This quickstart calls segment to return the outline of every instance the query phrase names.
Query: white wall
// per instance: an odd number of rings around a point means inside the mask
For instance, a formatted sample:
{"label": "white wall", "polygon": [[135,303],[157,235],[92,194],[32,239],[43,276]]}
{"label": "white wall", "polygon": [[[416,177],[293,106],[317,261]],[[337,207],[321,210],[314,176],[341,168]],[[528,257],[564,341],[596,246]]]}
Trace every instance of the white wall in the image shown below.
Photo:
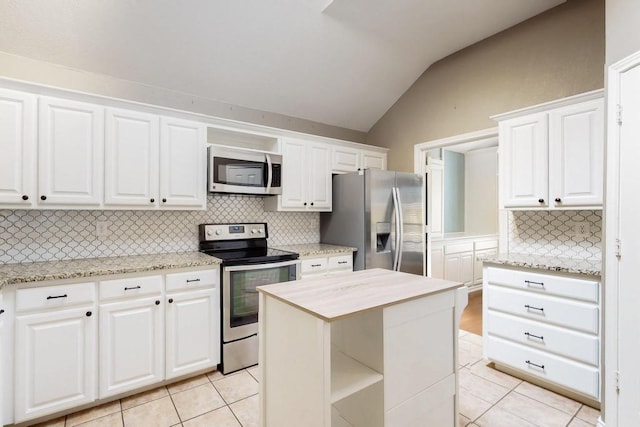
{"label": "white wall", "polygon": [[498,232],[498,196],[497,167],[497,146],[488,148],[470,151],[465,154],[465,232],[476,234],[489,234]]}
{"label": "white wall", "polygon": [[632,54],[640,49],[640,32],[637,27],[640,21],[640,0],[606,0],[606,62],[610,65]]}

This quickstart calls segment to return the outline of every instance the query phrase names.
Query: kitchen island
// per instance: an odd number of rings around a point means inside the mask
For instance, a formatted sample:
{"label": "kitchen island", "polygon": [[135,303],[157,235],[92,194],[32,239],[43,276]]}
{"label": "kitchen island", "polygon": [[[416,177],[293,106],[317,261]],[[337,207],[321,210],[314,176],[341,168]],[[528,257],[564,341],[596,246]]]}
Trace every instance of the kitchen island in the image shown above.
{"label": "kitchen island", "polygon": [[260,287],[259,333],[260,345],[259,363],[261,367],[260,412],[263,427],[332,426],[374,427],[383,426],[403,427],[432,425],[455,426],[457,421],[457,335],[460,316],[467,302],[467,290],[459,283],[381,269],[380,268]]}

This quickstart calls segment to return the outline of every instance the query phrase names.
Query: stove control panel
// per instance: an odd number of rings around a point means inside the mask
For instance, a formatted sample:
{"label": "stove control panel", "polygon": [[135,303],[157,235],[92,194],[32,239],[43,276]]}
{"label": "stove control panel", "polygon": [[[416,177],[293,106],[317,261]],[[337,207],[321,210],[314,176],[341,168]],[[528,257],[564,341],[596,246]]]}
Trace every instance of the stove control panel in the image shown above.
{"label": "stove control panel", "polygon": [[203,224],[200,226],[201,234],[201,240],[224,240],[257,239],[262,239],[267,238],[267,223],[245,223],[243,224]]}

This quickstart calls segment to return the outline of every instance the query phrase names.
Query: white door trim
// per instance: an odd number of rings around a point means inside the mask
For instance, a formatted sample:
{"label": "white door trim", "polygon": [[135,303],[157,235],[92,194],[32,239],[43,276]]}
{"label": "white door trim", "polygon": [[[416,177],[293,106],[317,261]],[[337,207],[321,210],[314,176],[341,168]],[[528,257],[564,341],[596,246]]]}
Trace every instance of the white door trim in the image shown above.
{"label": "white door trim", "polygon": [[[618,320],[619,312],[619,260],[616,254],[617,247],[616,242],[619,237],[620,213],[619,187],[620,145],[620,128],[618,124],[617,111],[621,96],[621,75],[625,72],[640,66],[640,50],[618,62],[609,66],[607,70],[606,104],[606,132],[607,137],[605,155],[605,187],[604,236],[605,244],[603,253],[604,265],[603,285],[604,293],[604,329],[603,370],[602,377],[604,381],[603,402],[604,416],[608,425],[616,427],[619,423],[619,403],[617,387],[617,374],[619,370],[619,324]],[[597,425],[604,426],[604,422],[600,419]]]}

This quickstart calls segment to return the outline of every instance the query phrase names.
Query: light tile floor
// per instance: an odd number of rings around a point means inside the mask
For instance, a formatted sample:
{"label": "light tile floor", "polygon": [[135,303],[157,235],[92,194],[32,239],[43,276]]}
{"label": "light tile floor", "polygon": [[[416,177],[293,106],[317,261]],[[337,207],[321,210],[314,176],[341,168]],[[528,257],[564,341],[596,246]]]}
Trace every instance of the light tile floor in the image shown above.
{"label": "light tile floor", "polygon": [[[170,427],[174,426],[195,427],[258,427],[258,367],[253,367],[227,376],[214,372],[152,390],[40,424],[39,427]],[[488,367],[482,360],[482,337],[465,331],[459,331],[459,359],[460,409],[459,426],[480,427],[587,427],[596,425],[599,411]]]}

